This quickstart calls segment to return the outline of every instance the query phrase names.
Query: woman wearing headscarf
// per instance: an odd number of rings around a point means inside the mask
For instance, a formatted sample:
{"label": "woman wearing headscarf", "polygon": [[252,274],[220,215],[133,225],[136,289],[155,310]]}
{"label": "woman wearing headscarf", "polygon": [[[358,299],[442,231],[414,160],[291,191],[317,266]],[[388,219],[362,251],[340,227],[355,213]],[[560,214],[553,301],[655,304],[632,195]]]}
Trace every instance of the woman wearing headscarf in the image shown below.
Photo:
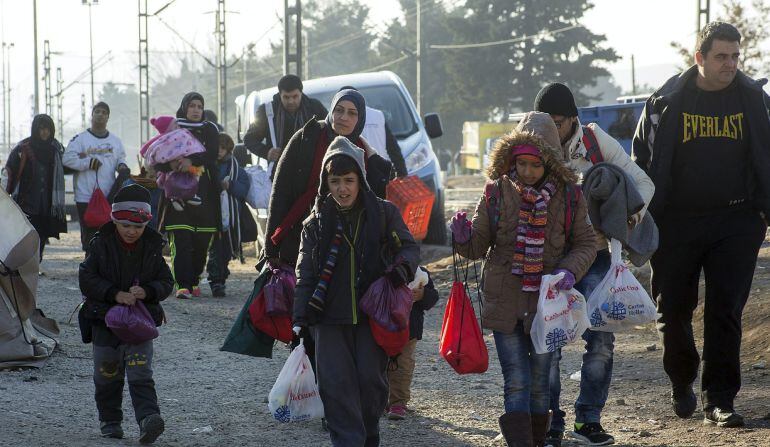
{"label": "woman wearing headscarf", "polygon": [[19,143],[9,155],[5,168],[8,179],[6,189],[27,216],[40,237],[40,255],[41,261],[45,243],[49,237],[59,238],[59,234],[67,232],[64,195],[65,191],[62,157],[65,148],[54,138],[55,126],[51,116],[40,114],[34,117],[31,128],[31,135]]}
{"label": "woman wearing headscarf", "polygon": [[175,283],[177,290],[176,298],[185,299],[200,296],[199,280],[205,266],[208,250],[212,237],[218,230],[221,213],[219,197],[221,191],[217,177],[218,131],[216,125],[204,119],[204,100],[201,94],[191,91],[183,97],[180,107],[176,114],[178,126],[188,130],[206,147],[206,152],[195,154],[181,160],[177,170],[186,172],[191,166],[204,167],[203,174],[199,177],[197,195],[201,199],[199,204],[187,202],[181,212],[166,203],[165,216],[161,218],[169,239]]}
{"label": "woman wearing headscarf", "polygon": [[332,99],[328,114],[324,121],[310,120],[292,137],[277,164],[269,207],[265,245],[265,257],[275,264],[283,263],[294,266],[298,255],[302,222],[309,216],[318,188],[322,160],[332,140],[338,136],[345,136],[366,154],[366,178],[373,192],[380,198],[385,198],[385,187],[390,179],[392,164],[376,153],[360,136],[364,128],[366,117],[366,106],[364,98],[357,90],[346,89],[338,92]]}

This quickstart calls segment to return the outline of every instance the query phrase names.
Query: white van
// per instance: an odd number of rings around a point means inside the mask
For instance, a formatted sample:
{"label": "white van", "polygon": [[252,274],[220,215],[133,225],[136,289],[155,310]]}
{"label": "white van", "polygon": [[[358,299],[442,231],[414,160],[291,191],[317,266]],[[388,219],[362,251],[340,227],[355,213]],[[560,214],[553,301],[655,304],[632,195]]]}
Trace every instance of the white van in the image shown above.
{"label": "white van", "polygon": [[[444,218],[444,191],[440,176],[440,168],[430,140],[441,136],[443,132],[438,114],[433,113],[425,114],[424,120],[419,117],[412,99],[400,78],[390,70],[372,73],[361,73],[314,79],[303,81],[303,93],[318,100],[328,109],[332,98],[342,86],[353,86],[362,93],[366,100],[367,106],[381,110],[403,153],[409,175],[416,175],[434,192],[436,197],[425,243],[446,244],[446,228]],[[242,94],[236,98],[238,134],[238,142],[242,140],[250,124],[254,121],[258,107],[262,104],[271,100],[278,91],[276,87],[250,92],[245,98]]]}

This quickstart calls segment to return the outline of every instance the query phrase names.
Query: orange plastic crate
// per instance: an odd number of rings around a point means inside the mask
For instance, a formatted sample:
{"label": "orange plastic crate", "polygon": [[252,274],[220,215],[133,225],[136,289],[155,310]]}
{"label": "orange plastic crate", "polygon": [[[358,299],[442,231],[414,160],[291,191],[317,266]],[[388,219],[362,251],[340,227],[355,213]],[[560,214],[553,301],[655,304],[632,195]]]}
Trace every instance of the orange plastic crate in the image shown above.
{"label": "orange plastic crate", "polygon": [[396,178],[389,183],[386,188],[386,196],[387,200],[395,204],[401,212],[402,217],[413,236],[416,240],[423,240],[427,235],[432,208],[435,198],[434,193],[416,176],[409,176],[404,178]]}

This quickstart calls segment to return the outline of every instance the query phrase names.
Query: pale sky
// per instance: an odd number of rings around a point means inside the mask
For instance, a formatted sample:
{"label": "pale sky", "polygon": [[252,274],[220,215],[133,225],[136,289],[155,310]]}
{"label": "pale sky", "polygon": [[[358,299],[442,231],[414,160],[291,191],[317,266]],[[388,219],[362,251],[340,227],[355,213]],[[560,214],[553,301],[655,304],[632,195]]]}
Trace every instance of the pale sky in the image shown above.
{"label": "pale sky", "polygon": [[[635,54],[638,84],[657,85],[675,73],[674,65],[680,62],[679,57],[668,45],[673,40],[694,45],[695,5],[694,0],[594,0],[594,7],[581,22],[595,33],[605,34],[622,59],[609,67],[617,83],[626,88],[630,87],[630,55]],[[49,39],[52,53],[52,89],[55,93],[55,67],[61,66],[65,86],[82,74],[86,75],[65,92],[64,115],[69,126],[80,124],[80,98],[83,93],[90,111],[89,42],[88,9],[80,0],[37,0],[40,77],[43,77],[43,41]],[[109,81],[136,84],[138,79],[138,8],[135,0],[100,0],[92,8],[94,61],[111,51],[111,60],[96,70],[94,75],[97,95],[102,83]],[[33,53],[32,0],[0,0],[1,40],[15,44],[10,56],[11,71],[13,140],[28,135],[32,112],[33,76]],[[258,44],[258,51],[265,51],[271,41],[281,39],[283,0],[226,0],[227,26],[228,54],[238,53],[247,44],[265,35]],[[214,13],[218,3],[213,0],[178,0],[159,14],[160,18],[187,38],[201,52],[214,60]],[[151,17],[149,23],[151,84],[177,68],[176,61],[191,50],[157,18]],[[373,28],[382,31],[386,22],[401,14],[398,0],[361,0],[370,7]],[[149,12],[154,13],[170,0],[149,0]],[[712,1],[712,20],[722,10],[722,0]],[[40,110],[44,112],[44,84],[40,81]],[[428,11],[423,14],[423,20],[430,20]],[[461,0],[445,0],[452,5]]]}

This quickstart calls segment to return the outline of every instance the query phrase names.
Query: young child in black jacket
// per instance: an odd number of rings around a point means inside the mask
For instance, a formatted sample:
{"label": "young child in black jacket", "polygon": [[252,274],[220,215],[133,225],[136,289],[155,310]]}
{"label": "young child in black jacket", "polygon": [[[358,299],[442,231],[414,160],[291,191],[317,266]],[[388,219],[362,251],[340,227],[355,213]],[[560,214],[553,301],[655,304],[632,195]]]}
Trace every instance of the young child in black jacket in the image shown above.
{"label": "young child in black jacket", "polygon": [[389,392],[387,415],[389,420],[401,420],[405,418],[407,413],[407,405],[411,396],[410,390],[415,366],[415,353],[417,341],[422,339],[425,311],[429,310],[438,302],[439,296],[428,271],[425,267],[419,266],[414,276],[414,280],[408,285],[412,291],[413,303],[409,323],[410,340],[397,358],[396,368],[389,368],[388,372]]}
{"label": "young child in black jacket", "polygon": [[139,185],[134,184],[122,188],[116,195],[112,209],[112,221],[102,226],[91,242],[87,258],[79,267],[79,284],[85,299],[79,318],[84,343],[93,342],[95,396],[102,437],[123,438],[121,423],[123,416],[121,408],[124,380],[127,376],[136,419],[140,428],[140,442],[146,444],[154,442],[164,429],[164,422],[160,415],[152,372],[153,340],[131,345],[121,340],[106,326],[105,316],[111,307],[118,305],[134,306],[141,299],[157,326],[161,326],[164,314],[160,302],[170,294],[173,288],[173,277],[162,255],[164,240],[158,232],[145,226],[151,219],[149,191]]}

